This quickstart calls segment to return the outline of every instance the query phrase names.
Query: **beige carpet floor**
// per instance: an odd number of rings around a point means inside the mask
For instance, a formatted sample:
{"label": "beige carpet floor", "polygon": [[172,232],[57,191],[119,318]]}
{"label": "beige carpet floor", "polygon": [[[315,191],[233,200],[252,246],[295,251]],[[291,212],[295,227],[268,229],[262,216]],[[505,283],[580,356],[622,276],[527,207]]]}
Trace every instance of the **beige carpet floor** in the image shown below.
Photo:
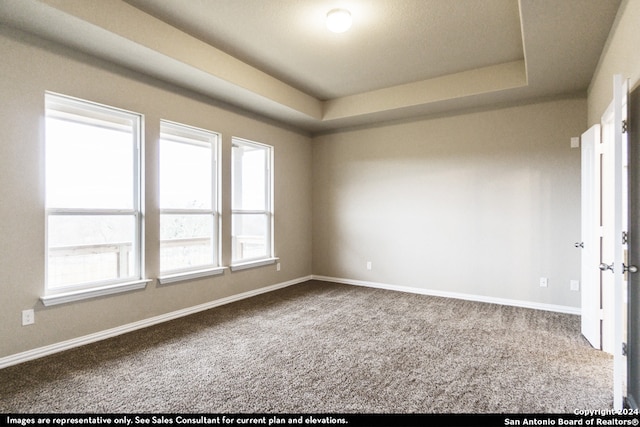
{"label": "beige carpet floor", "polygon": [[606,409],[612,406],[612,357],[590,347],[581,335],[579,316],[328,283],[311,281],[114,338],[0,370],[0,413],[54,412],[107,413],[129,412],[208,413],[570,413],[577,409]]}

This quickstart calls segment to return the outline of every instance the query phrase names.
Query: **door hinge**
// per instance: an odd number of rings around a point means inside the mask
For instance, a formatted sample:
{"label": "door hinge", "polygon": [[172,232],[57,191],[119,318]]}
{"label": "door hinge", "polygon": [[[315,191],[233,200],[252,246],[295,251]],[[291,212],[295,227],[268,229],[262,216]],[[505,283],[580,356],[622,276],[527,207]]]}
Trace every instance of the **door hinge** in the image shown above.
{"label": "door hinge", "polygon": [[622,244],[628,244],[628,233],[627,231],[623,231],[622,234]]}
{"label": "door hinge", "polygon": [[622,345],[622,354],[623,356],[627,356],[627,343],[623,342]]}
{"label": "door hinge", "polygon": [[599,320],[604,320],[604,310],[602,309],[600,309],[598,315],[599,313]]}
{"label": "door hinge", "polygon": [[628,131],[628,122],[627,120],[623,120],[622,123],[622,133],[627,133]]}

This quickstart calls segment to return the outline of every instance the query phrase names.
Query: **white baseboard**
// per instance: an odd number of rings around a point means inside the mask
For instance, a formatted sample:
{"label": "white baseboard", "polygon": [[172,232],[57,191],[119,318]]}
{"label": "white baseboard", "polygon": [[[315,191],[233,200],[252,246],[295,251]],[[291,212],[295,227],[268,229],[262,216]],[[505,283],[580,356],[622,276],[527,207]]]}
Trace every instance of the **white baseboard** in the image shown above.
{"label": "white baseboard", "polygon": [[576,307],[541,303],[484,296],[478,295],[427,289],[405,286],[392,285],[381,283],[323,276],[312,275],[312,280],[317,280],[352,285],[384,289],[389,290],[412,293],[434,296],[451,298],[496,304],[519,307],[570,314],[581,315],[581,309]]}
{"label": "white baseboard", "polygon": [[427,295],[490,303],[563,313],[579,315],[581,310],[575,307],[499,298],[452,292],[386,284],[382,283],[314,275],[303,277],[212,301],[117,327],[65,341],[0,358],[0,369],[70,349],[106,339],[206,310],[297,284],[312,280],[326,281],[343,284],[360,286]]}
{"label": "white baseboard", "polygon": [[219,299],[195,306],[179,310],[106,330],[65,341],[0,358],[0,369],[70,349],[109,338],[192,314],[209,309],[280,289],[310,280],[312,276],[307,276],[296,279]]}

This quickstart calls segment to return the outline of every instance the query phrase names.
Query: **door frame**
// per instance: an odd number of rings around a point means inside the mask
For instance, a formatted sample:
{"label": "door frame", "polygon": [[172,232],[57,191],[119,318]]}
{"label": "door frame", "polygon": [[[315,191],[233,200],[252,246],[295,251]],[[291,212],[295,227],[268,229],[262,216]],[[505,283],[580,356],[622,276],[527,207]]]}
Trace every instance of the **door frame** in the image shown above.
{"label": "door frame", "polygon": [[[628,206],[629,212],[629,248],[640,248],[640,186],[636,185],[640,182],[640,85],[629,93],[628,106],[628,142],[629,164],[628,173],[629,202]],[[640,299],[640,274],[630,274],[628,282],[627,297],[628,305],[627,322],[628,326],[627,333],[627,400],[624,405],[633,409],[639,409],[640,399]],[[640,251],[629,250],[628,261],[630,265],[640,266]]]}

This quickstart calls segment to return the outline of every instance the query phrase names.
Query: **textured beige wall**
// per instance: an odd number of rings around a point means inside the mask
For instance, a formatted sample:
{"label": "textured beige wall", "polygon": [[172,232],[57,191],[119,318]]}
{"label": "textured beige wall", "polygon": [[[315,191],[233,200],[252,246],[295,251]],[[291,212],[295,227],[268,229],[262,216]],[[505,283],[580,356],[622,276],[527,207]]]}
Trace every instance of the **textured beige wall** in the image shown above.
{"label": "textured beige wall", "polygon": [[[89,334],[262,287],[305,277],[311,274],[311,143],[309,137],[280,126],[216,105],[209,100],[93,59],[0,27],[0,92],[2,96],[0,103],[0,255],[0,357],[10,355]],[[152,283],[144,290],[44,308],[39,301],[44,285],[44,218],[43,131],[44,90],[57,92],[142,113],[145,117],[146,243],[146,268],[148,277],[155,278],[158,272],[157,143],[160,119],[166,119],[212,130],[222,133],[223,234],[223,263],[230,262],[230,153],[232,136],[255,140],[275,146],[275,239],[276,255],[281,258],[282,270],[278,272],[271,266],[231,273],[227,272],[222,276],[163,286]],[[21,327],[21,310],[35,308],[35,325]]]}
{"label": "textured beige wall", "polygon": [[[567,99],[536,104],[382,126],[370,129],[347,131],[314,138],[313,213],[313,272],[318,275],[434,290],[579,307],[581,294],[570,290],[569,280],[580,278],[579,253],[573,244],[580,239],[580,150],[570,148],[570,138],[581,134],[586,129],[586,99]],[[539,277],[549,277],[549,288],[539,287]],[[372,271],[366,269],[367,260],[372,262]]]}
{"label": "textured beige wall", "polygon": [[[569,291],[569,280],[579,278],[579,253],[572,244],[579,239],[579,151],[569,147],[569,138],[585,131],[587,122],[596,123],[611,99],[611,75],[620,72],[631,78],[632,87],[640,82],[640,54],[631,48],[640,44],[640,0],[625,0],[590,88],[588,100],[570,99],[414,121],[331,134],[311,139],[286,128],[214,103],[210,100],[0,26],[0,94],[0,237],[0,302],[0,357],[71,339],[242,292],[314,274],[420,288],[579,307],[579,293]],[[44,283],[44,257],[43,94],[46,89],[143,113],[146,126],[146,267],[149,278],[157,276],[157,154],[158,121],[162,118],[218,131],[223,134],[223,185],[229,182],[230,137],[237,136],[275,145],[276,255],[282,259],[281,273],[271,266],[161,287],[151,283],[145,290],[46,308],[39,303]],[[223,263],[230,262],[229,191],[223,193]],[[36,309],[36,325],[21,327],[20,310]],[[538,287],[540,276],[550,277],[549,288]],[[371,271],[366,270],[366,261],[374,263]]]}
{"label": "textured beige wall", "polygon": [[640,84],[640,40],[640,0],[623,0],[598,66],[591,83],[588,96],[588,125],[599,123],[602,115],[613,98],[613,74],[620,74],[629,79],[630,90]]}

